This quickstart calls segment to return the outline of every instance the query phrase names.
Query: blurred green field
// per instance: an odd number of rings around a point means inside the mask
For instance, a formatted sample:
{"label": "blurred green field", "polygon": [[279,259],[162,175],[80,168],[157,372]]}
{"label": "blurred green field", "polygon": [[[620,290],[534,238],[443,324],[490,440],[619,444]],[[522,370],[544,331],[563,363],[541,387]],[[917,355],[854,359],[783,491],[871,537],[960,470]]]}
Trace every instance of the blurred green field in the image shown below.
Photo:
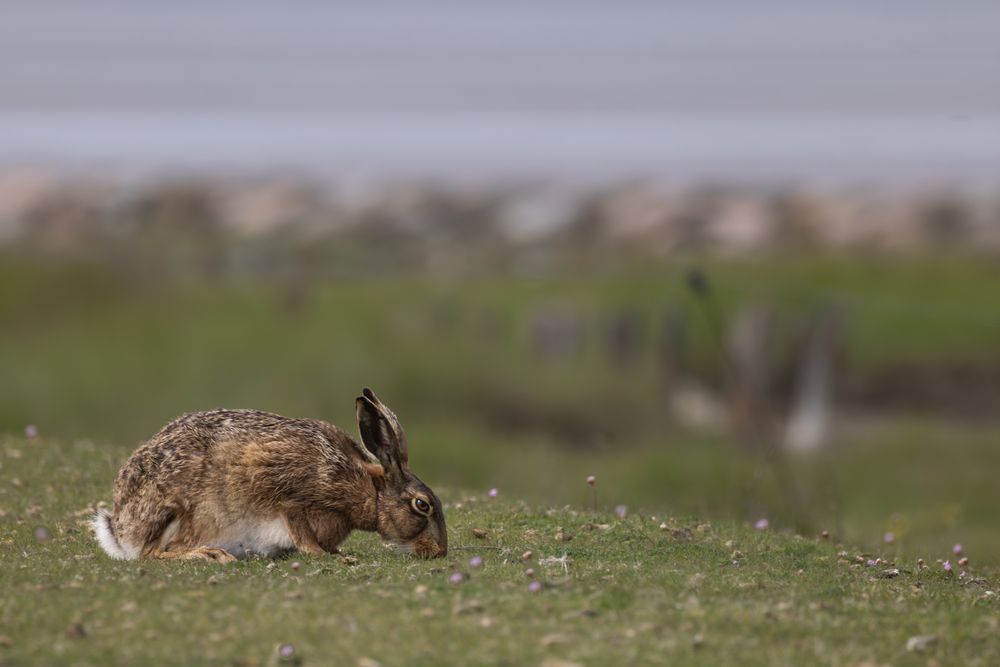
{"label": "blurred green field", "polygon": [[[269,406],[276,410],[346,418],[355,392],[365,383],[377,387],[417,419],[436,417],[466,422],[468,405],[480,398],[536,403],[547,410],[571,412],[574,418],[618,433],[652,421],[662,409],[655,349],[668,307],[687,316],[690,364],[710,382],[721,374],[716,336],[683,282],[691,260],[544,274],[446,280],[411,275],[309,282],[291,287],[279,281],[163,281],[135,279],[85,264],[0,256],[1,429],[19,431],[27,421],[43,423],[49,433],[75,437],[139,438],[148,435],[150,426],[186,410],[221,404]],[[989,369],[1000,368],[1000,265],[986,258],[785,257],[703,262],[723,318],[745,303],[768,303],[777,309],[780,325],[792,330],[798,319],[829,303],[838,303],[847,313],[845,349],[850,382],[859,382],[886,369],[964,364]],[[586,318],[582,352],[568,362],[537,360],[530,351],[527,325],[533,313],[562,308]],[[619,365],[602,352],[601,324],[622,311],[639,314],[642,330],[635,365]]]}
{"label": "blurred green field", "polygon": [[[722,320],[747,303],[769,303],[779,315],[777,347],[792,339],[803,318],[834,302],[847,314],[844,385],[859,385],[902,370],[961,367],[1000,369],[1000,266],[984,257],[943,254],[938,257],[779,256],[721,260],[690,257],[661,262],[587,261],[555,271],[444,279],[410,274],[301,281],[134,277],[84,263],[8,255],[0,258],[0,431],[18,433],[35,423],[44,437],[129,449],[178,413],[220,406],[256,408],[327,419],[353,430],[353,399],[362,386],[372,386],[397,410],[410,436],[417,468],[428,482],[460,488],[500,487],[506,493],[551,504],[590,502],[580,481],[587,473],[599,475],[599,504],[643,506],[710,517],[770,518],[774,525],[828,530],[854,543],[876,545],[887,530],[897,535],[896,549],[941,553],[960,540],[986,562],[1000,563],[1000,534],[991,510],[1000,500],[994,476],[1000,465],[1000,424],[986,406],[973,417],[925,408],[885,412],[845,410],[834,447],[816,456],[790,459],[784,472],[716,432],[694,432],[678,426],[668,414],[658,347],[666,312],[681,312],[688,321],[688,370],[712,387],[723,383],[715,333],[684,283],[685,272],[697,264],[709,276]],[[579,351],[568,359],[539,358],[530,345],[530,318],[554,309],[578,313],[585,325]],[[621,312],[636,313],[641,326],[634,360],[610,358],[603,340],[606,323]]]}

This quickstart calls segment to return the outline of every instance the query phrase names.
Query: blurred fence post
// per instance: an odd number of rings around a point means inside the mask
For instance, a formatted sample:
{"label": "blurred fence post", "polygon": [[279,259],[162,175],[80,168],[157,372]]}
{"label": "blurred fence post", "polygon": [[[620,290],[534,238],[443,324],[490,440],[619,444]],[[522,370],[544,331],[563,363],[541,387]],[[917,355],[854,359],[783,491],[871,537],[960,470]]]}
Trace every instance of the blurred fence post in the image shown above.
{"label": "blurred fence post", "polygon": [[638,355],[641,344],[642,318],[637,312],[627,309],[613,315],[608,324],[606,335],[606,340],[608,351],[615,364],[620,366],[634,362]]}
{"label": "blurred fence post", "polygon": [[842,329],[843,316],[840,308],[831,305],[813,319],[798,365],[784,437],[786,448],[797,451],[814,451],[822,448],[828,443],[832,425],[833,399],[836,360]]}
{"label": "blurred fence post", "polygon": [[769,410],[769,380],[770,370],[767,346],[771,332],[772,314],[769,307],[758,305],[752,305],[743,308],[737,315],[728,333],[726,347],[731,366],[729,394],[729,412],[732,428],[741,441],[756,447],[768,437],[772,420]]}
{"label": "blurred fence post", "polygon": [[681,374],[686,371],[687,322],[684,312],[675,304],[669,304],[665,312],[662,330],[659,341],[658,350],[662,381],[668,394],[677,384]]}

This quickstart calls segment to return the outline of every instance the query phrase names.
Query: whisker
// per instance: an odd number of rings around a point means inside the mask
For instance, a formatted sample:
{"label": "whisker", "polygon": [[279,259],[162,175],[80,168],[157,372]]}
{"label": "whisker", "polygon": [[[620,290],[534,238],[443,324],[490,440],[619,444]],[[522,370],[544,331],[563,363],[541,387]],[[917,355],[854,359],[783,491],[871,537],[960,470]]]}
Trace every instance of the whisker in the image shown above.
{"label": "whisker", "polygon": [[483,545],[461,545],[457,546],[448,546],[449,551],[454,550],[497,550],[499,551],[504,549],[504,547]]}

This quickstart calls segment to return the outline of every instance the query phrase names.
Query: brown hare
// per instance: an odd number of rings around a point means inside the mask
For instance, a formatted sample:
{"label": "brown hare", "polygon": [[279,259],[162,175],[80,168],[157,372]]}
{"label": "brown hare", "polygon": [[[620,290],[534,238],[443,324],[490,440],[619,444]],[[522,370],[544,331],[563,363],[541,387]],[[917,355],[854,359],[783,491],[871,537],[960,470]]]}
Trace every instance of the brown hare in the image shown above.
{"label": "brown hare", "polygon": [[336,426],[319,420],[295,419],[253,410],[216,410],[185,415],[170,423],[134,452],[115,478],[113,511],[100,510],[91,522],[101,547],[115,559],[197,559],[225,562],[254,555],[272,557],[293,550],[309,554],[333,553],[353,529],[377,531],[382,537],[421,557],[439,557],[447,554],[447,534],[441,502],[435,494],[409,470],[407,441],[395,415],[367,387],[355,402],[362,445]]}

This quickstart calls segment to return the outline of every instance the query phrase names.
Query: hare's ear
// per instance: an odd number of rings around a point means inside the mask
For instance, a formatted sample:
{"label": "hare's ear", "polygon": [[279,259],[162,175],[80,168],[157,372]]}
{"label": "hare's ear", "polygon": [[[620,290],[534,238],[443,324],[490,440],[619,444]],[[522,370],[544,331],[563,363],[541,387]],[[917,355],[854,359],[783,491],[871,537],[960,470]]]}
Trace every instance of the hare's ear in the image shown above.
{"label": "hare's ear", "polygon": [[362,395],[356,399],[356,407],[359,429],[363,444],[380,462],[390,482],[401,483],[404,478],[404,471],[408,463],[407,448],[405,437],[394,414],[381,403],[370,389],[365,388]]}

